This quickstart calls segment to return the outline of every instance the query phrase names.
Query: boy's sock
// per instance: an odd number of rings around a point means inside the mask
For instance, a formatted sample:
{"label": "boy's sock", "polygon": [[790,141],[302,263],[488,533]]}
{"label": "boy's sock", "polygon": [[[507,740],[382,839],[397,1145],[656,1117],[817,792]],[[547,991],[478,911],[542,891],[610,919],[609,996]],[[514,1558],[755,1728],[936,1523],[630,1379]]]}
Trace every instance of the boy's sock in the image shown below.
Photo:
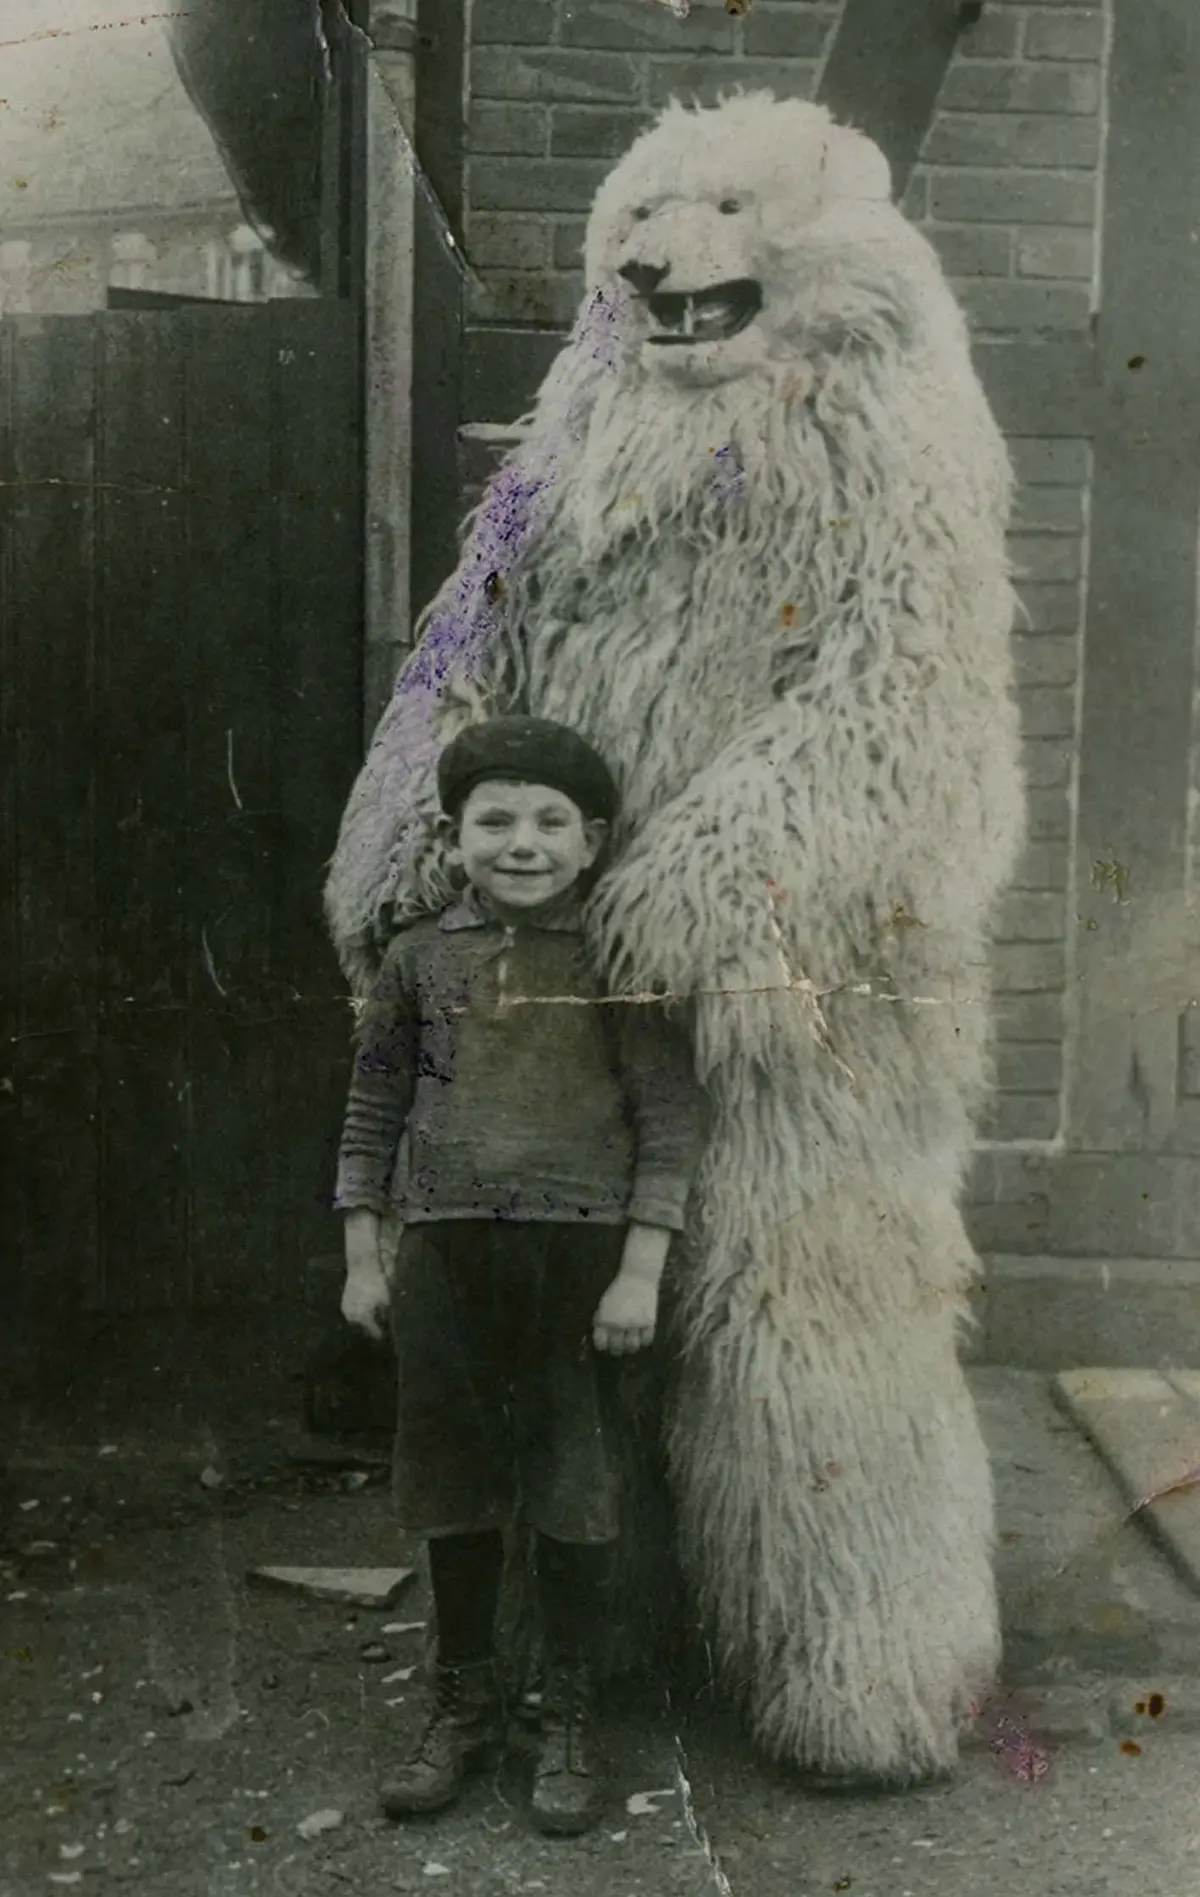
{"label": "boy's sock", "polygon": [[537,1539],[537,1566],[539,1594],[548,1654],[557,1659],[592,1658],[596,1638],[606,1619],[611,1568],[610,1544],[578,1544],[559,1542],[539,1532]]}
{"label": "boy's sock", "polygon": [[439,1664],[446,1667],[462,1667],[490,1659],[494,1650],[494,1632],[503,1564],[503,1539],[499,1529],[437,1537],[428,1542],[433,1595],[436,1608]]}

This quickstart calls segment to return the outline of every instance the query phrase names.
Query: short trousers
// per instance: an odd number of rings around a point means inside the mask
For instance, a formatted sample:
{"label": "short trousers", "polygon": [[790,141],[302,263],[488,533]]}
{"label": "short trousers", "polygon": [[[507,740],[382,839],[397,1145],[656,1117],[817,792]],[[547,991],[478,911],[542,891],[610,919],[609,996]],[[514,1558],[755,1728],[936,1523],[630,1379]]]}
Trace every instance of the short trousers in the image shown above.
{"label": "short trousers", "polygon": [[391,1304],[398,1381],[392,1491],[398,1525],[425,1538],[523,1523],[564,1543],[597,1543],[615,1540],[619,1527],[620,1487],[612,1421],[616,1369],[592,1345],[592,1320],[601,1296],[619,1269],[625,1226],[465,1220],[409,1224],[385,1234],[385,1245],[395,1248]]}

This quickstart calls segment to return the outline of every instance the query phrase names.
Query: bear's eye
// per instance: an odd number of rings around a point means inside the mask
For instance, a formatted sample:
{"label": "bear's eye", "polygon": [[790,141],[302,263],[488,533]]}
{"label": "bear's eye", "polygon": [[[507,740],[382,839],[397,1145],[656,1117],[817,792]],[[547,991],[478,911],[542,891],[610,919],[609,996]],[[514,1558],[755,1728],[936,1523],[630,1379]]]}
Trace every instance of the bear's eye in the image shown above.
{"label": "bear's eye", "polygon": [[641,221],[648,219],[651,215],[649,207],[642,205],[635,208],[633,215],[635,219]]}
{"label": "bear's eye", "polygon": [[737,198],[727,197],[720,201],[718,208],[722,214],[730,215],[737,214],[741,209],[741,203]]}

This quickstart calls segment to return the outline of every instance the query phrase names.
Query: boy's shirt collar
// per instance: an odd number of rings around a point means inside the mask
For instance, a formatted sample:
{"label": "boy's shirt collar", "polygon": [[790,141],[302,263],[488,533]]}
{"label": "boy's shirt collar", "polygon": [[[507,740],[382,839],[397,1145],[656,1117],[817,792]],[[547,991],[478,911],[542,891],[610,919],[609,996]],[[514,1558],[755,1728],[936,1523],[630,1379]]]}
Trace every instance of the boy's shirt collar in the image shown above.
{"label": "boy's shirt collar", "polygon": [[[472,886],[468,886],[460,899],[443,910],[439,918],[439,927],[444,932],[504,926],[485,898]],[[531,913],[523,925],[542,932],[570,933],[582,933],[582,902],[573,888],[543,908]]]}

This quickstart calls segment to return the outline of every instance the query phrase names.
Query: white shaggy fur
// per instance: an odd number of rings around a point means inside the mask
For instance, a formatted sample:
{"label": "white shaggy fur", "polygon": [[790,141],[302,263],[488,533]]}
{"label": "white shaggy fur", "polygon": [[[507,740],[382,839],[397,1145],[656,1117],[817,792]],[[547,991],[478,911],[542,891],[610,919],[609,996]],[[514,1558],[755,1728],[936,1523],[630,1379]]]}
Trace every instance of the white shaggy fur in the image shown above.
{"label": "white shaggy fur", "polygon": [[[889,202],[886,166],[875,147],[816,108],[753,95],[704,111],[671,106],[600,188],[587,236],[588,299],[515,450],[474,515],[459,567],[433,604],[349,804],[326,892],[343,965],[361,981],[388,926],[442,899],[445,871],[428,829],[433,751],[457,718],[510,702],[578,726],[614,764],[624,798],[617,859],[591,901],[595,945],[616,984],[633,993],[657,984],[695,998],[697,1066],[712,1098],[712,1129],[697,1195],[681,1374],[668,1423],[684,1563],[719,1648],[725,1679],[767,1750],[802,1764],[912,1777],[953,1762],[958,1724],[992,1679],[998,1656],[989,1469],[955,1349],[972,1255],[956,1206],[973,1113],[986,1078],[986,913],[1021,844],[1023,806],[1008,638],[1013,604],[1005,565],[1008,460],[971,367],[965,327],[930,248]],[[756,279],[762,312],[732,339],[672,348],[648,342],[654,319],[616,273],[631,261],[669,265],[666,290]]]}

